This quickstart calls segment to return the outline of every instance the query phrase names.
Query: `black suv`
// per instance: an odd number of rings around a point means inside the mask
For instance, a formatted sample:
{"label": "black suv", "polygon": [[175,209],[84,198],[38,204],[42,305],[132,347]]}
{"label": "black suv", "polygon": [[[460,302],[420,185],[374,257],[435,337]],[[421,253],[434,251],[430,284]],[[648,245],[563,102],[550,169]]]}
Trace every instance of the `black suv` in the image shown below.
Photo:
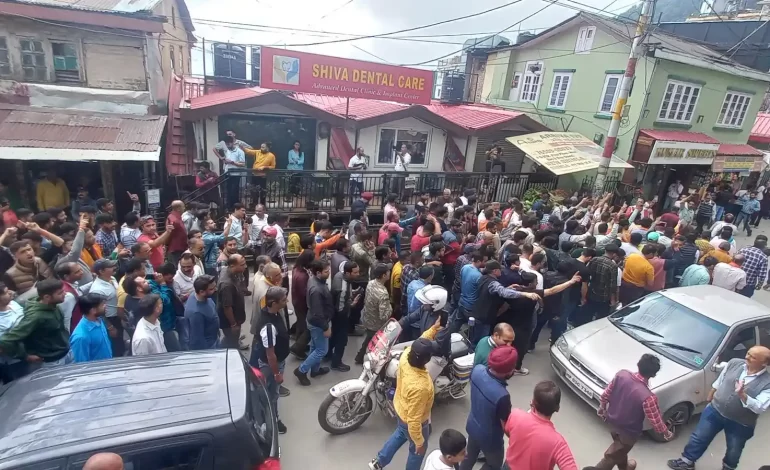
{"label": "black suv", "polygon": [[271,407],[261,376],[250,367],[235,349],[128,357],[66,366],[39,371],[0,389],[0,469],[49,470],[80,470],[91,455],[101,452],[114,452],[123,456],[126,470],[279,470],[279,448],[275,411]]}

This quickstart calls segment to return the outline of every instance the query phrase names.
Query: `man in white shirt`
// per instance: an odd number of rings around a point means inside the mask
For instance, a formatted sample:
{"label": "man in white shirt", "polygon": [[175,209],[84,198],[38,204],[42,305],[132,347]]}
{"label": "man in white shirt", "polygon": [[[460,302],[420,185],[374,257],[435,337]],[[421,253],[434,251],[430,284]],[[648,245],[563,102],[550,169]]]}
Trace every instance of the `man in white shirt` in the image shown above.
{"label": "man in white shirt", "polygon": [[[224,163],[223,168],[224,172],[233,172],[245,169],[246,163],[245,154],[238,142],[248,146],[234,138],[234,133],[231,135],[227,135],[223,142],[218,143],[214,150],[215,155]],[[242,175],[235,173],[227,180],[227,199],[226,206],[230,207],[239,200]],[[219,145],[224,143],[224,148]]]}
{"label": "man in white shirt", "polygon": [[239,250],[245,246],[246,240],[244,239],[248,237],[248,232],[244,232],[244,224],[248,229],[248,225],[245,221],[246,217],[246,210],[244,205],[240,203],[235,203],[233,206],[233,212],[230,217],[231,220],[229,233],[226,236],[235,238]]}
{"label": "man in white shirt", "polygon": [[536,290],[544,290],[544,280],[543,276],[540,271],[540,270],[544,268],[546,264],[546,257],[545,253],[539,252],[540,253],[535,253],[531,256],[529,261],[530,265],[528,268],[525,268],[523,264],[520,265],[522,270],[530,272],[534,274],[537,278],[537,283]]}
{"label": "man in white shirt", "polygon": [[665,211],[674,205],[675,202],[678,201],[680,196],[684,189],[683,185],[681,184],[681,180],[678,179],[668,187],[666,198],[663,209]]}
{"label": "man in white shirt", "polygon": [[187,252],[182,254],[179,263],[178,269],[173,279],[173,287],[175,294],[179,297],[182,302],[186,302],[189,296],[194,293],[194,281],[203,274],[203,270],[197,264],[193,254]]}
{"label": "man in white shirt", "polygon": [[92,283],[90,288],[89,293],[98,295],[105,301],[105,317],[112,346],[113,357],[122,357],[125,353],[125,345],[123,339],[123,327],[121,318],[118,314],[117,295],[118,285],[113,276],[116,270],[117,264],[117,260],[103,259],[99,259],[94,263],[92,268],[96,277]]}
{"label": "man in white shirt", "polygon": [[167,353],[164,337],[159,320],[163,307],[160,296],[156,294],[147,294],[140,300],[137,308],[137,312],[141,317],[137,324],[132,340],[132,352],[134,356]]}
{"label": "man in white shirt", "polygon": [[[348,169],[352,171],[361,171],[367,169],[367,163],[363,147],[358,147],[355,154],[351,158],[348,165]],[[350,190],[349,190],[351,202],[356,194],[360,194],[364,191],[363,176],[361,173],[356,172],[350,174]]]}
{"label": "man in white shirt", "polygon": [[718,263],[714,268],[712,276],[712,285],[721,287],[731,291],[739,291],[747,285],[747,277],[746,272],[741,268],[745,261],[745,256],[740,253],[734,256],[732,263]]}
{"label": "man in white shirt", "polygon": [[[70,333],[79,320],[78,318],[73,325],[72,316],[78,301],[79,296],[83,294],[78,284],[83,275],[83,270],[79,264],[72,262],[64,262],[66,263],[57,264],[54,270],[57,278],[62,280],[65,293],[64,301],[59,305],[59,309],[62,314],[65,327]],[[90,288],[90,283],[85,287]]]}
{"label": "man in white shirt", "polygon": [[717,221],[713,226],[711,230],[711,237],[713,238],[719,236],[723,228],[728,227],[732,229],[733,233],[738,233],[738,229],[734,222],[735,217],[732,213],[727,213],[724,217],[724,221]]}
{"label": "man in white shirt", "polygon": [[411,156],[408,152],[408,148],[406,144],[402,144],[399,151],[395,153],[394,160],[394,171],[397,173],[403,173],[405,176],[393,176],[391,185],[392,193],[401,194],[405,186],[405,178],[406,174],[409,170],[409,165],[411,161]]}
{"label": "man in white shirt", "polygon": [[255,208],[255,213],[252,217],[252,222],[250,226],[249,243],[252,247],[261,247],[263,240],[262,235],[262,231],[268,224],[268,214],[266,213],[264,205],[258,203]]}

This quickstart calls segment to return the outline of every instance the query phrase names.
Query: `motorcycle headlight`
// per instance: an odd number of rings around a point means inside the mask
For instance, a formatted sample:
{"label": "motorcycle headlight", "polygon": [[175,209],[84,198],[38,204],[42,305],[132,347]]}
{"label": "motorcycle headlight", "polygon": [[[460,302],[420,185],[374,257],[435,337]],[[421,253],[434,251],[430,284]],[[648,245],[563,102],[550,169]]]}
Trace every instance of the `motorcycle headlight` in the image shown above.
{"label": "motorcycle headlight", "polygon": [[567,341],[564,335],[561,335],[556,342],[556,347],[559,352],[568,357],[569,355],[568,350],[569,352],[569,346]]}
{"label": "motorcycle headlight", "polygon": [[366,359],[363,363],[363,366],[365,370],[371,370],[371,361],[367,360]]}

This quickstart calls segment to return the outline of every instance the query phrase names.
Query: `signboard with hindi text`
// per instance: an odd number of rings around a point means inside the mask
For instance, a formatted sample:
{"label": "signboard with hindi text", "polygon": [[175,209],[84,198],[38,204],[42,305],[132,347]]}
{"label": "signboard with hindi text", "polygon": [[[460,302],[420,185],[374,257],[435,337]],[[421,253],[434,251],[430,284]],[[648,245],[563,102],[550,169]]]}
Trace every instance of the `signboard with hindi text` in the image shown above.
{"label": "signboard with hindi text", "polygon": [[[581,134],[573,132],[541,132],[507,138],[510,143],[516,146],[526,153],[528,157],[557,175],[561,175],[599,168],[603,148]],[[613,168],[632,168],[632,166],[613,154],[610,165]]]}
{"label": "signboard with hindi text", "polygon": [[720,144],[668,141],[656,140],[651,152],[648,162],[649,164],[670,165],[711,165],[715,158]]}
{"label": "signboard with hindi text", "polygon": [[716,173],[729,172],[745,172],[760,171],[762,170],[763,158],[762,156],[716,156],[712,165],[712,171]]}
{"label": "signboard with hindi text", "polygon": [[376,63],[301,52],[267,47],[261,47],[260,87],[266,88],[353,98],[364,98],[413,104],[430,104],[432,97],[434,76],[432,71]]}

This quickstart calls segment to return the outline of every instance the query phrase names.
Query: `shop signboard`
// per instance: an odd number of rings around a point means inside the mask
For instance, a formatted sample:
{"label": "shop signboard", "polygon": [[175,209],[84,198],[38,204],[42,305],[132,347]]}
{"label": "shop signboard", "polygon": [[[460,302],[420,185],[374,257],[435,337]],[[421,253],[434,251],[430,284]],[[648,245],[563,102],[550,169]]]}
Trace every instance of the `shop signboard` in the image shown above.
{"label": "shop signboard", "polygon": [[648,163],[662,165],[711,165],[713,162],[719,147],[718,143],[712,144],[687,142],[665,141],[657,140],[652,149]]}
{"label": "shop signboard", "polygon": [[413,104],[431,104],[434,76],[433,71],[396,66],[267,47],[261,47],[260,87],[266,88],[353,98],[364,98]]}
{"label": "shop signboard", "polygon": [[[603,148],[579,133],[571,132],[540,132],[507,138],[508,141],[526,153],[528,157],[557,175],[562,175],[599,168]],[[615,168],[631,168],[633,167],[614,155],[612,156],[610,167]]]}
{"label": "shop signboard", "polygon": [[712,166],[712,171],[716,173],[729,172],[744,172],[761,171],[762,167],[763,159],[761,156],[716,156]]}

